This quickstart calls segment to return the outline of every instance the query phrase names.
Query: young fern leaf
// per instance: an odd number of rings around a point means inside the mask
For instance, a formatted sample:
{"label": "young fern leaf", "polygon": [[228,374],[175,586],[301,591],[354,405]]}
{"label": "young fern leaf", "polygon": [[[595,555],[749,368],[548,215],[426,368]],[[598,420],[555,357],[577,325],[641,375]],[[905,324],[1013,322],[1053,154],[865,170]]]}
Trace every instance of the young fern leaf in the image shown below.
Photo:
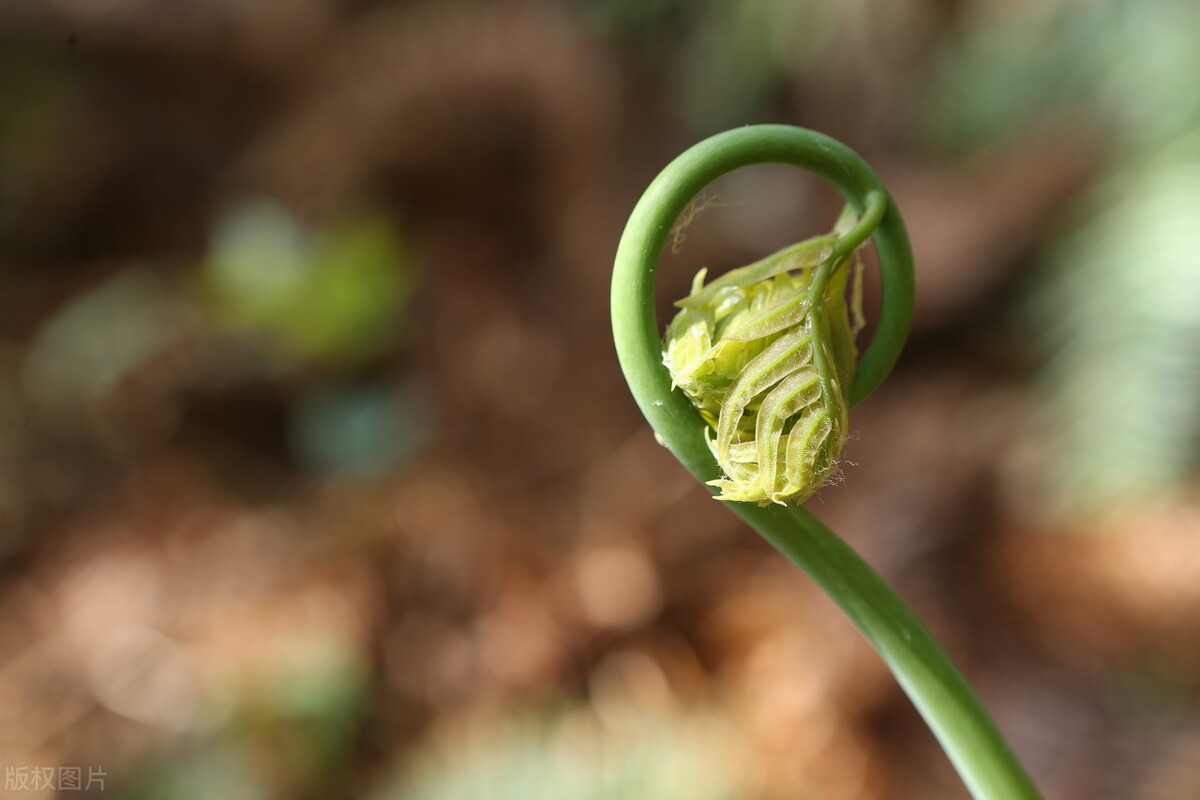
{"label": "young fern leaf", "polygon": [[847,435],[846,392],[857,362],[851,316],[858,326],[862,313],[848,304],[845,288],[852,280],[851,302],[861,297],[857,250],[836,258],[833,250],[840,237],[853,228],[858,219],[848,209],[830,234],[803,241],[704,285],[705,269],[695,277],[690,295],[675,304],[681,309],[667,329],[662,356],[673,383],[692,401],[716,436],[707,435],[709,446],[725,476],[708,484],[720,489],[719,500],[765,504],[802,503],[827,482],[835,468]]}
{"label": "young fern leaf", "polygon": [[[919,619],[851,548],[795,500],[809,495],[828,477],[846,433],[846,409],[872,393],[896,363],[911,323],[914,294],[912,252],[899,210],[876,174],[848,147],[822,134],[790,126],[762,125],[727,131],[700,142],[672,161],[652,182],[630,215],[614,261],[611,303],[614,341],[629,388],[659,439],[700,481],[717,481],[725,499],[754,499],[726,505],[808,574],[838,603],[881,655],[938,738],[975,800],[1038,800],[1038,793],[968,684]],[[719,176],[752,164],[775,162],[805,168],[831,183],[862,215],[846,233],[839,226],[828,241],[802,243],[705,285],[702,271],[663,340],[659,333],[654,292],[657,261],[673,225],[692,199]],[[853,344],[860,294],[854,250],[870,237],[882,275],[879,312],[872,339],[859,357]]]}

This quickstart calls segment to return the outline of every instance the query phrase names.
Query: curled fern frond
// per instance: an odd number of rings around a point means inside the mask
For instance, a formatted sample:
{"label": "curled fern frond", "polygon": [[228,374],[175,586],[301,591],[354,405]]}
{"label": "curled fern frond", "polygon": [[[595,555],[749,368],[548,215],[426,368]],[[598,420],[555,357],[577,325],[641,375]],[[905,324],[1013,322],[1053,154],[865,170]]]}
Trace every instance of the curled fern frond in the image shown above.
{"label": "curled fern frond", "polygon": [[[663,344],[663,361],[675,386],[686,394],[710,428],[705,436],[724,477],[708,483],[720,490],[718,500],[760,503],[803,502],[826,483],[833,472],[847,436],[847,390],[858,360],[853,337],[861,314],[850,308],[846,296],[847,283],[860,281],[857,251],[834,255],[840,237],[854,228],[857,218],[849,209],[831,233],[795,244],[705,285],[706,269],[696,275],[690,295],[675,304],[681,309],[668,327]],[[856,285],[851,298],[861,296]]]}
{"label": "curled fern frond", "polygon": [[[792,464],[810,450],[810,441],[833,439],[834,418],[845,431],[844,409],[870,395],[896,363],[911,321],[914,285],[911,250],[900,213],[881,181],[859,156],[841,143],[815,132],[789,126],[765,125],[739,128],[703,140],[675,159],[653,180],[629,217],[614,263],[611,302],[614,338],[620,363],[633,396],[661,442],[701,481],[732,480],[715,458],[726,436],[731,464],[762,464],[774,477],[759,477],[764,496],[758,503],[730,502],[726,505],[811,576],[836,601],[875,646],[927,721],[976,800],[1038,800],[1037,792],[965,680],[915,615],[850,547],[800,505],[772,503],[769,494],[786,494],[789,477],[786,445],[779,465],[780,442],[802,442]],[[665,365],[654,300],[656,264],[674,224],[691,200],[712,181],[741,166],[775,161],[804,168],[829,181],[861,216],[846,234],[836,228],[831,243],[802,244],[705,285],[701,275],[667,338],[668,360],[682,367],[675,376]],[[844,294],[855,250],[869,238],[873,241],[882,277],[880,309],[874,336],[856,359]],[[821,416],[802,412],[818,402],[831,411],[830,432],[821,432]],[[686,387],[711,387],[713,395],[694,406]],[[808,347],[786,338],[807,323]],[[812,372],[816,373],[820,397],[810,403]],[[749,414],[754,413],[753,441],[749,439]],[[766,365],[769,352],[778,365]],[[851,307],[860,294],[852,290]]]}

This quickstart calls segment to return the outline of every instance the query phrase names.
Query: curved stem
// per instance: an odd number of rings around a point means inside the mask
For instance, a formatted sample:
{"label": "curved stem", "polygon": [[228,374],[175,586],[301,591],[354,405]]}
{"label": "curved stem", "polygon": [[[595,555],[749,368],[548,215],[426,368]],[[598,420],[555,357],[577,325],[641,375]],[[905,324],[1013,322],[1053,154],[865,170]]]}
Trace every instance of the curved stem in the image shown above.
{"label": "curved stem", "polygon": [[[710,137],[682,154],[653,181],[632,213],[616,254],[612,288],[612,320],[619,359],[637,403],[664,443],[702,483],[719,477],[720,471],[705,442],[703,421],[681,392],[673,391],[663,361],[654,304],[654,282],[659,256],[671,227],[688,202],[706,185],[724,173],[755,163],[780,162],[805,168],[832,183],[863,217],[853,232],[861,242],[871,230],[883,275],[883,301],[876,335],[860,361],[848,397],[855,404],[876,388],[898,359],[911,319],[913,296],[912,256],[906,232],[894,202],[874,172],[852,150],[822,134],[787,126],[750,126]],[[879,652],[934,733],[976,800],[1038,800],[1037,792],[966,681],[918,618],[853,550],[802,507],[727,503],[729,507],[815,580],[835,600]]]}
{"label": "curved stem", "polygon": [[[811,286],[812,303],[811,320],[811,330],[813,362],[818,374],[822,393],[826,399],[823,414],[828,415],[834,413],[836,405],[831,385],[834,378],[827,362],[827,348],[825,340],[824,305],[828,283],[836,266],[845,260],[878,228],[887,208],[888,199],[882,190],[870,190],[862,201],[861,217],[853,229],[838,238],[829,257],[816,269]],[[826,452],[830,444],[828,439],[821,449],[822,454],[818,463],[827,463]],[[907,273],[911,282],[911,262]],[[840,416],[844,422],[846,416],[844,409]]]}

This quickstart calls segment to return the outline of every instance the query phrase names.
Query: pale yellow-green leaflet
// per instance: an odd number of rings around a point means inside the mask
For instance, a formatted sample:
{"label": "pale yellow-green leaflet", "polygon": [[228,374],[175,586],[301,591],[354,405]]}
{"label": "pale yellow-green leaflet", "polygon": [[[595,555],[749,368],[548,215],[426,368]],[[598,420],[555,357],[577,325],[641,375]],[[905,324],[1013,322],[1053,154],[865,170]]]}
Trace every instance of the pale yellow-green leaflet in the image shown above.
{"label": "pale yellow-green leaflet", "polygon": [[[720,490],[717,500],[765,503],[803,502],[828,481],[835,469],[847,434],[847,404],[844,394],[853,375],[857,356],[853,338],[861,324],[861,264],[856,252],[831,263],[838,238],[852,228],[857,219],[848,211],[842,215],[832,233],[801,242],[705,284],[706,269],[696,275],[690,295],[675,304],[681,309],[669,325],[664,340],[664,361],[674,386],[686,394],[707,424],[709,447],[725,475],[709,483]],[[829,270],[822,303],[814,303],[814,285],[821,270]]]}

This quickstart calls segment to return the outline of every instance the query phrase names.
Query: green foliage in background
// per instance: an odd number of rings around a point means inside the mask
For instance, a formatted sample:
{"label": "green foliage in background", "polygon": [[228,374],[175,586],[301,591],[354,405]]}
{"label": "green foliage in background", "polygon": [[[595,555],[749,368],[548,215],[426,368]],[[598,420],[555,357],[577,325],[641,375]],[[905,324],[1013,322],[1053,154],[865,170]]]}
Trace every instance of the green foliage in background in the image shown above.
{"label": "green foliage in background", "polygon": [[1200,75],[1200,47],[1196,47],[1200,5],[1176,0],[1098,0],[1041,4],[969,3],[956,36],[951,38],[932,77],[930,94],[921,110],[927,133],[942,147],[970,147],[999,138],[1007,132],[1050,114],[1085,114],[1112,134],[1112,145],[1120,158],[1156,149],[1193,129],[1200,119],[1200,93],[1195,90],[1196,75]]}
{"label": "green foliage in background", "polygon": [[218,224],[203,275],[203,286],[220,327],[260,340],[267,361],[280,371],[311,365],[321,365],[323,374],[339,376],[301,391],[289,411],[289,433],[293,449],[300,462],[315,473],[362,477],[379,474],[405,460],[423,440],[428,424],[412,386],[354,376],[359,368],[399,351],[414,280],[394,225],[382,218],[361,215],[322,229],[309,230],[283,207],[259,201],[235,207]]}
{"label": "green foliage in background", "polygon": [[127,776],[111,776],[110,792],[120,800],[206,800],[212,798],[255,800],[278,797],[345,796],[353,766],[352,755],[367,708],[368,686],[363,658],[339,638],[314,634],[287,641],[276,661],[242,684],[218,686],[206,699],[208,716],[216,721],[210,729],[179,743],[175,751],[153,760]]}
{"label": "green foliage in background", "polygon": [[139,265],[117,273],[74,296],[45,321],[37,332],[25,362],[23,381],[24,390],[42,413],[49,413],[61,424],[62,417],[81,412],[87,404],[133,369],[182,336],[187,329],[190,309],[150,265]]}
{"label": "green foliage in background", "polygon": [[868,10],[864,0],[755,0],[686,2],[682,0],[577,0],[594,27],[625,44],[643,44],[647,63],[653,62],[652,74],[671,83],[673,106],[687,129],[697,135],[771,119],[776,93],[787,89],[795,79],[821,65],[833,48],[846,39],[847,29],[861,27]]}
{"label": "green foliage in background", "polygon": [[1189,146],[1180,145],[1110,180],[1100,191],[1099,210],[1047,255],[1051,271],[1034,296],[1031,308],[1051,357],[1045,369],[1056,452],[1061,454],[1061,468],[1053,477],[1058,500],[1089,506],[1117,502],[1157,492],[1179,484],[1194,469],[1200,438],[1200,139],[1198,135]]}
{"label": "green foliage in background", "polygon": [[1200,46],[1200,4],[1163,0],[1105,0],[1011,7],[1007,4],[973,5],[956,44],[948,52],[929,105],[931,132],[943,143],[975,147],[1047,115],[1085,114],[1107,132],[1107,175],[1072,214],[1073,230],[1046,251],[1022,330],[1031,331],[1049,358],[1041,374],[1050,409],[1048,449],[1056,463],[1048,482],[1054,502],[1068,508],[1099,509],[1179,484],[1191,475],[1200,446],[1200,186]]}
{"label": "green foliage in background", "polygon": [[217,227],[204,277],[216,315],[229,328],[263,337],[284,361],[315,361],[354,365],[395,350],[412,284],[408,264],[393,225],[381,218],[357,218],[311,233],[284,209],[270,203],[252,203],[232,209]]}
{"label": "green foliage in background", "polygon": [[432,747],[419,754],[396,785],[381,793],[373,800],[600,800],[733,800],[737,795],[730,753],[717,749],[702,718],[659,713],[612,728],[582,709],[556,718],[513,720],[490,724],[447,743],[454,746],[441,751]]}

